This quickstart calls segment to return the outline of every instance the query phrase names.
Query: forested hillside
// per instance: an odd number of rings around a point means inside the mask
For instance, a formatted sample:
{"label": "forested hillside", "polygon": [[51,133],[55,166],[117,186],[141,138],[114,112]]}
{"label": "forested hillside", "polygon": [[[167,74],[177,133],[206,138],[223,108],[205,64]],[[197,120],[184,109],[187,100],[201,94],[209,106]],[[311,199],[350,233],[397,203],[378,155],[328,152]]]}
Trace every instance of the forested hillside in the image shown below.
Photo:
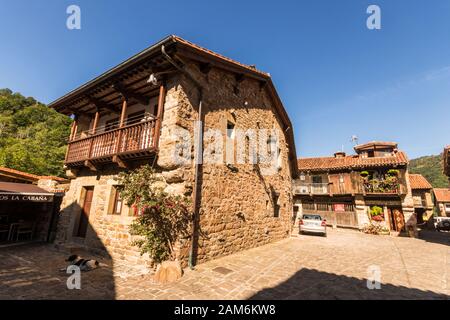
{"label": "forested hillside", "polygon": [[14,93],[8,89],[0,89],[0,166],[3,166],[23,171],[40,175],[54,175],[59,176],[63,175],[63,163],[66,147],[66,140],[69,134],[70,130],[71,119],[58,113],[52,109],[30,97],[25,97],[18,93]]}
{"label": "forested hillside", "polygon": [[448,179],[443,173],[443,159],[442,155],[434,155],[432,156],[426,156],[414,159],[410,161],[410,172],[422,174],[435,188],[443,188],[448,187]]}

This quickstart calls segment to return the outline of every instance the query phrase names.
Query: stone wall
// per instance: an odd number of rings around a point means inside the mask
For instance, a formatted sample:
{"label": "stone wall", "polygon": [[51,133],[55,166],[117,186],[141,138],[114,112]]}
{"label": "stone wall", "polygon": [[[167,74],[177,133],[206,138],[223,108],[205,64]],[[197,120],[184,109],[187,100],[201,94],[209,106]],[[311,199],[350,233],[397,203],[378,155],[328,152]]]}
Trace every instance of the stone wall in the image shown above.
{"label": "stone wall", "polygon": [[[205,130],[209,128],[220,129],[224,140],[226,136],[227,123],[232,120],[236,128],[249,129],[275,129],[279,134],[280,155],[277,169],[270,175],[265,175],[265,165],[261,165],[248,163],[225,165],[224,161],[215,164],[205,163],[202,168],[201,189],[200,232],[197,262],[201,262],[280,239],[290,234],[293,209],[291,179],[291,171],[288,161],[288,148],[280,121],[275,113],[273,104],[265,89],[261,89],[258,81],[248,79],[238,82],[233,74],[213,68],[207,76],[202,75],[195,65],[189,65],[190,70],[206,85],[203,94],[203,105],[205,116]],[[128,226],[134,218],[123,211],[119,217],[107,214],[112,185],[116,184],[114,178],[120,170],[112,168],[93,173],[86,169],[77,173],[77,177],[71,181],[70,189],[65,196],[59,221],[57,243],[81,242],[72,235],[81,211],[83,186],[94,186],[94,198],[89,219],[90,226],[85,240],[80,241],[88,248],[106,250],[116,260],[125,260],[138,265],[149,265],[148,256],[141,257],[137,249],[131,246],[132,239],[128,232]],[[190,80],[183,76],[178,75],[168,80],[160,140],[160,148],[156,166],[166,181],[166,191],[176,194],[192,195],[194,184],[194,151],[193,147],[194,123],[198,115],[199,92]],[[185,263],[189,252],[188,240],[180,248],[180,257]],[[179,133],[188,132],[190,144]],[[279,194],[277,205],[273,203],[273,194]],[[279,215],[274,217],[275,206],[279,206]],[[187,148],[178,148],[184,142]],[[210,143],[205,140],[205,148]],[[180,162],[180,157],[187,161]]]}

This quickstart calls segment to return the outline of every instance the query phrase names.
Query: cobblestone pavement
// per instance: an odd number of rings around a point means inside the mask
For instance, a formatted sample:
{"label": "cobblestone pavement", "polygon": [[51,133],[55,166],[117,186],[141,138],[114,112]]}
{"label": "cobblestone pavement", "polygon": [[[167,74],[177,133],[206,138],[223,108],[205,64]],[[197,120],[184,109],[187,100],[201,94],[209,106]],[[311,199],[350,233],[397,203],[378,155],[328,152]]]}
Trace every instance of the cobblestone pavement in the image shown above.
{"label": "cobblestone pavement", "polygon": [[[198,266],[195,271],[187,270],[181,280],[171,284],[163,285],[153,283],[150,275],[123,277],[123,271],[116,267],[106,267],[82,274],[82,290],[67,290],[66,285],[67,275],[58,269],[65,267],[64,260],[65,254],[48,245],[32,245],[0,249],[0,299],[194,299],[401,299],[448,299],[450,294],[450,234],[425,232],[421,233],[422,239],[366,235],[353,231],[331,229],[327,238],[302,235],[205,263]],[[371,265],[381,270],[381,290],[368,290],[367,285],[368,269]]]}

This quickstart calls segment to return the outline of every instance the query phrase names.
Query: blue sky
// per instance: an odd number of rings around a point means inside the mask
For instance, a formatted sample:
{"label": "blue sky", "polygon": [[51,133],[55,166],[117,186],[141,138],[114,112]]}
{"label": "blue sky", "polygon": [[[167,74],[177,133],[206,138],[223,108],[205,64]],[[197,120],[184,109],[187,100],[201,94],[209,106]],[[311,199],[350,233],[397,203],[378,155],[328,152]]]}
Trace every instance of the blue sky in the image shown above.
{"label": "blue sky", "polygon": [[[184,1],[54,0],[0,0],[0,88],[6,87],[48,103],[119,63],[169,34],[175,34],[244,63],[256,64],[258,68],[270,73],[294,125],[298,156],[313,156],[328,155],[343,147],[346,152],[352,152],[351,135],[358,135],[360,143],[372,140],[394,140],[412,158],[423,155],[440,153],[445,145],[450,143],[450,0],[414,1],[347,0],[271,1]],[[66,26],[66,8],[71,4],[80,5],[82,15],[82,30],[68,30]],[[382,30],[366,29],[367,7],[371,4],[380,5],[382,15]]]}

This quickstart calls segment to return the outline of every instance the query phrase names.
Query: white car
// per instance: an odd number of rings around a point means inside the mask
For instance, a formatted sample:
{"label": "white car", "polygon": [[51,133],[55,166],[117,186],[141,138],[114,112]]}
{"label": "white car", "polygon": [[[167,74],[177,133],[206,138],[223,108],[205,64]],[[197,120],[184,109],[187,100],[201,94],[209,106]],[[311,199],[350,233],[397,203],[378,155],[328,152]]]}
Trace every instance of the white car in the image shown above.
{"label": "white car", "polygon": [[435,229],[440,232],[441,231],[450,231],[450,217],[434,217],[434,221]]}
{"label": "white car", "polygon": [[327,235],[327,229],[326,220],[321,217],[320,215],[316,214],[304,214],[300,220],[299,223],[299,227],[300,233],[317,233],[321,234],[326,237]]}

